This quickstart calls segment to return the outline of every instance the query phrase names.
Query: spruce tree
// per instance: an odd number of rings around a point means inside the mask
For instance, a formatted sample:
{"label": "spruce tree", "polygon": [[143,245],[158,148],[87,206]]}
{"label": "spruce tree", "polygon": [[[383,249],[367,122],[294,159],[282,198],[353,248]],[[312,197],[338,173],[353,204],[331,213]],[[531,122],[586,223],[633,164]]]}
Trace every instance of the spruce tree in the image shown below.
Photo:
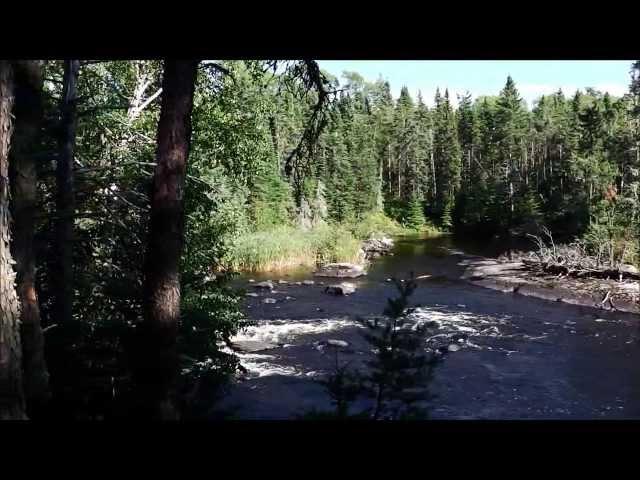
{"label": "spruce tree", "polygon": [[449,100],[448,90],[445,90],[444,98],[440,96],[439,90],[437,90],[435,99],[434,138],[434,150],[436,177],[435,214],[442,223],[444,213],[447,208],[452,209],[455,202],[455,196],[460,186],[461,166],[461,153],[454,113]]}
{"label": "spruce tree", "polygon": [[405,219],[405,225],[410,228],[414,230],[420,230],[425,223],[425,220],[422,203],[418,197],[414,196],[408,204],[407,212]]}

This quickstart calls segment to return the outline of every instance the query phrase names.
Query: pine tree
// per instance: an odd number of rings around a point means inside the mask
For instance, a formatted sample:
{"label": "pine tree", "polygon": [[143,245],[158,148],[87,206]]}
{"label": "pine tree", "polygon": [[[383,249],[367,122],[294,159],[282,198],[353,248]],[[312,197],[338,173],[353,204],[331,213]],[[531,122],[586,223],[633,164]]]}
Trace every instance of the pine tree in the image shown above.
{"label": "pine tree", "polygon": [[500,176],[496,179],[497,203],[495,207],[495,214],[500,217],[499,222],[507,232],[515,221],[515,206],[523,180],[522,171],[525,146],[524,142],[528,127],[527,113],[522,100],[515,86],[513,79],[509,76],[496,104],[496,122],[497,162],[500,167]]}
{"label": "pine tree", "polygon": [[445,90],[444,98],[441,98],[438,89],[435,97],[434,142],[434,159],[436,175],[435,215],[442,221],[446,208],[452,209],[455,201],[455,196],[460,186],[461,164],[461,153],[455,118],[449,99],[448,90]]}

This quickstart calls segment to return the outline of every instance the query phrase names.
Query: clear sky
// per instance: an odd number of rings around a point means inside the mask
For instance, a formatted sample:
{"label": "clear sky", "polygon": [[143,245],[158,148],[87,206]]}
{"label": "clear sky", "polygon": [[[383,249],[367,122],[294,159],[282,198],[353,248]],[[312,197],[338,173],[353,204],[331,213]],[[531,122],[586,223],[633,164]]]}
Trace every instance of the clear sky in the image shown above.
{"label": "clear sky", "polygon": [[357,71],[368,81],[374,81],[380,77],[390,82],[394,97],[398,96],[402,86],[406,85],[414,98],[421,90],[425,103],[431,105],[437,86],[443,91],[447,87],[454,103],[456,103],[456,94],[461,94],[468,90],[474,98],[480,95],[496,95],[503,87],[508,75],[512,76],[522,97],[532,105],[532,101],[544,94],[554,93],[560,87],[566,95],[572,95],[576,89],[590,87],[618,96],[627,92],[630,81],[630,69],[632,61],[452,61],[337,61],[319,60],[320,68],[340,78],[343,71]]}

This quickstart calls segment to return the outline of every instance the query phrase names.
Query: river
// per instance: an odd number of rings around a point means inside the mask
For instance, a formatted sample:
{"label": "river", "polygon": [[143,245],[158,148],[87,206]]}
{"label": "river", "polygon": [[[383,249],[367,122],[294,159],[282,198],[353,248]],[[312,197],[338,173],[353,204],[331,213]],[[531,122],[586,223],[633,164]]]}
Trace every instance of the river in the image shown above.
{"label": "river", "polygon": [[[395,276],[405,278],[411,271],[418,275],[431,275],[430,279],[422,281],[411,299],[416,318],[438,321],[441,340],[463,331],[465,340],[456,351],[450,352],[436,371],[430,388],[435,398],[429,402],[430,418],[438,419],[640,419],[640,329],[637,316],[598,310],[485,289],[455,280],[463,271],[458,253],[491,256],[501,253],[498,247],[468,239],[455,239],[450,237],[422,238],[416,236],[396,239],[393,255],[379,258],[372,263],[367,276],[352,280],[358,290],[348,297],[336,297],[325,294],[319,280],[329,284],[332,280],[315,278],[307,268],[280,274],[244,276],[236,284],[254,291],[247,279],[285,281],[273,292],[247,298],[246,313],[256,323],[237,338],[242,341],[266,342],[273,348],[238,354],[250,373],[243,379],[235,381],[218,407],[218,416],[247,419],[292,419],[313,409],[331,410],[330,400],[317,380],[335,365],[335,356],[317,343],[332,339],[348,341],[350,348],[339,357],[356,365],[370,355],[357,317],[380,314],[395,291],[388,279]],[[294,285],[305,279],[316,280],[313,286]],[[274,298],[277,303],[263,303],[264,298]]]}

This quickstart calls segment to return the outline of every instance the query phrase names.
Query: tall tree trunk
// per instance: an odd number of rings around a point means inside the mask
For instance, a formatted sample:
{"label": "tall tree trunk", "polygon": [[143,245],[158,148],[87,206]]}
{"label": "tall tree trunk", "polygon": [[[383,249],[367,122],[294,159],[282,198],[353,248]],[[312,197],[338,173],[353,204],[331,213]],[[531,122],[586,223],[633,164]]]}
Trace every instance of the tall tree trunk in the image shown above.
{"label": "tall tree trunk", "polygon": [[430,153],[431,167],[433,183],[433,195],[434,199],[436,198],[437,194],[437,190],[436,175],[435,168],[434,155],[432,150]]}
{"label": "tall tree trunk", "polygon": [[17,291],[21,306],[21,327],[24,375],[24,388],[29,413],[31,417],[45,404],[49,397],[49,377],[44,355],[44,339],[41,326],[40,311],[35,288],[36,262],[34,248],[34,228],[37,200],[37,182],[34,155],[38,150],[41,123],[43,115],[42,92],[42,66],[40,61],[23,61],[15,63],[14,71],[15,75],[15,125],[11,153],[11,181],[14,225],[13,229],[14,237],[12,245],[12,252],[16,262],[17,280]]}
{"label": "tall tree trunk", "polygon": [[77,86],[79,71],[79,60],[67,60],[64,64],[63,90],[60,105],[61,116],[59,142],[59,154],[57,162],[57,200],[56,249],[56,257],[53,277],[55,292],[54,318],[59,322],[64,323],[72,320],[73,289],[73,235],[74,213],[75,208],[73,171],[77,117]]}
{"label": "tall tree trunk", "polygon": [[11,120],[13,101],[13,72],[9,62],[0,60],[0,420],[26,419],[25,405],[22,381],[22,355],[20,337],[19,302],[15,286],[15,273],[12,266],[14,262],[10,250],[10,228],[8,158],[12,128]]}
{"label": "tall tree trunk", "polygon": [[144,404],[154,418],[171,419],[178,415],[170,395],[177,373],[176,341],[180,314],[180,292],[179,265],[183,247],[184,225],[184,183],[191,136],[191,116],[198,61],[166,60],[164,67],[162,102],[157,134],[157,155],[152,187],[150,228],[146,256],[144,287],[144,315],[139,346],[142,350],[136,353],[139,357],[137,379]]}

